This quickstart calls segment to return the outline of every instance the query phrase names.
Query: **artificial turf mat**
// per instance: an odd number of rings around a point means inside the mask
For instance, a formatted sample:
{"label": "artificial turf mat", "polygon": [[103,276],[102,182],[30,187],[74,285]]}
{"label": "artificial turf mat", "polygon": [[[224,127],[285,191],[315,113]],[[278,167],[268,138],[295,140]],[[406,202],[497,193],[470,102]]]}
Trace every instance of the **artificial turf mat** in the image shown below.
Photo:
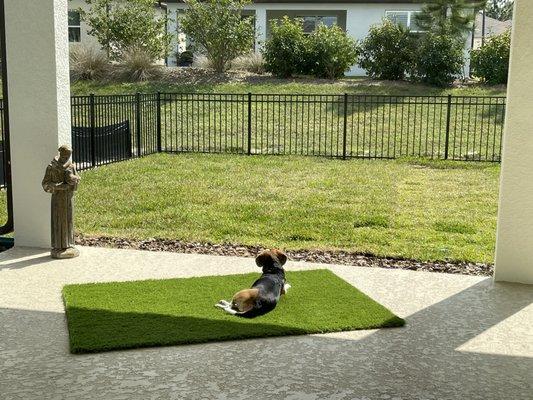
{"label": "artificial turf mat", "polygon": [[292,335],[402,326],[404,321],[376,302],[328,270],[308,270],[310,271],[287,272],[287,280],[292,286],[272,313],[250,320],[228,315],[213,305],[221,299],[230,300],[232,295],[240,289],[249,287],[260,274],[199,277],[183,279],[156,280],[69,285],[63,288],[63,297],[66,309],[71,353],[97,352],[117,349],[184,344],[273,336]]}

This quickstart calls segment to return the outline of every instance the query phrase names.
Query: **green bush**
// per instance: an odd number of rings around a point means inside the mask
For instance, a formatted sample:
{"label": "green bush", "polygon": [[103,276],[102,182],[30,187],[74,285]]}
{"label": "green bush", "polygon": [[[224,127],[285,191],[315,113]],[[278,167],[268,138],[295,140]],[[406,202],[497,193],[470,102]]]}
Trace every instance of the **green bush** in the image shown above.
{"label": "green bush", "polygon": [[510,51],[511,37],[511,33],[510,30],[492,38],[483,45],[480,49],[471,51],[471,63],[472,75],[481,79],[486,83],[495,84],[506,84],[508,77]]}
{"label": "green bush", "polygon": [[265,70],[279,77],[288,78],[298,73],[302,72],[306,57],[306,46],[307,38],[304,33],[301,21],[297,20],[291,20],[286,16],[279,20],[272,21],[270,28],[270,38],[266,41],[262,51],[265,62]]}
{"label": "green bush", "polygon": [[399,25],[384,19],[380,25],[375,25],[370,28],[369,33],[360,45],[360,49],[359,66],[364,69],[370,77],[378,79],[395,80],[402,80],[412,68],[415,41],[408,30]]}
{"label": "green bush", "polygon": [[358,54],[356,42],[337,26],[328,27],[324,25],[320,25],[308,38],[308,43],[307,50],[305,55],[307,59],[306,65],[310,68],[310,72],[317,77],[334,79],[342,77],[350,68],[356,62]]}
{"label": "green bush", "polygon": [[464,50],[463,41],[455,35],[448,33],[444,33],[428,32],[419,38],[418,45],[415,54],[415,61],[412,72],[412,78],[417,79],[425,83],[441,87],[449,85],[463,72],[464,60]]}
{"label": "green bush", "polygon": [[177,64],[180,66],[189,66],[193,63],[194,57],[193,51],[187,50],[186,51],[180,52],[177,53]]}

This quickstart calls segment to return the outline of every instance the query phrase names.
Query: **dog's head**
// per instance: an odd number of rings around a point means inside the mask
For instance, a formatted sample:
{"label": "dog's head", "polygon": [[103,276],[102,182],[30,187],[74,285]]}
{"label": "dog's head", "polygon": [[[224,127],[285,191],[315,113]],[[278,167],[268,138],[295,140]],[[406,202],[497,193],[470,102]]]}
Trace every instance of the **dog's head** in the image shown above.
{"label": "dog's head", "polygon": [[271,273],[276,272],[279,270],[283,270],[283,265],[287,262],[287,257],[284,253],[279,250],[274,249],[261,252],[256,258],[256,263],[258,267],[262,268],[263,273]]}

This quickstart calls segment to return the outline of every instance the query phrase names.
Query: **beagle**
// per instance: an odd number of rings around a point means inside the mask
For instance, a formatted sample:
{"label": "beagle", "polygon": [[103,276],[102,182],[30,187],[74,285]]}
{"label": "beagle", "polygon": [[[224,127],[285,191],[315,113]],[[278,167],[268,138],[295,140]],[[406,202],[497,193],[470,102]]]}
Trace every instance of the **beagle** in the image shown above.
{"label": "beagle", "polygon": [[263,272],[260,278],[253,283],[252,288],[239,291],[233,297],[231,303],[225,300],[221,300],[215,306],[230,314],[245,318],[254,318],[265,314],[271,311],[276,307],[281,295],[286,293],[291,286],[285,281],[285,273],[283,266],[287,260],[287,256],[282,252],[278,250],[271,250],[260,253],[256,258],[256,265],[261,268]]}

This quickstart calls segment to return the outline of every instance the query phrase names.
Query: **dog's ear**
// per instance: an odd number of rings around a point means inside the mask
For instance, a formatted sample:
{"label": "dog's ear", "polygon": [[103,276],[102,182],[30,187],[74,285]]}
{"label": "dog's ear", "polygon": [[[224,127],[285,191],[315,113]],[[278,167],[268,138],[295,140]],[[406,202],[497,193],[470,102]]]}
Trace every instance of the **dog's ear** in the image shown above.
{"label": "dog's ear", "polygon": [[279,262],[281,265],[281,266],[285,265],[286,261],[287,261],[287,257],[282,251],[275,249],[271,251],[279,261]]}
{"label": "dog's ear", "polygon": [[269,267],[273,265],[273,260],[272,255],[270,251],[262,251],[256,258],[256,265],[261,268],[268,266]]}

